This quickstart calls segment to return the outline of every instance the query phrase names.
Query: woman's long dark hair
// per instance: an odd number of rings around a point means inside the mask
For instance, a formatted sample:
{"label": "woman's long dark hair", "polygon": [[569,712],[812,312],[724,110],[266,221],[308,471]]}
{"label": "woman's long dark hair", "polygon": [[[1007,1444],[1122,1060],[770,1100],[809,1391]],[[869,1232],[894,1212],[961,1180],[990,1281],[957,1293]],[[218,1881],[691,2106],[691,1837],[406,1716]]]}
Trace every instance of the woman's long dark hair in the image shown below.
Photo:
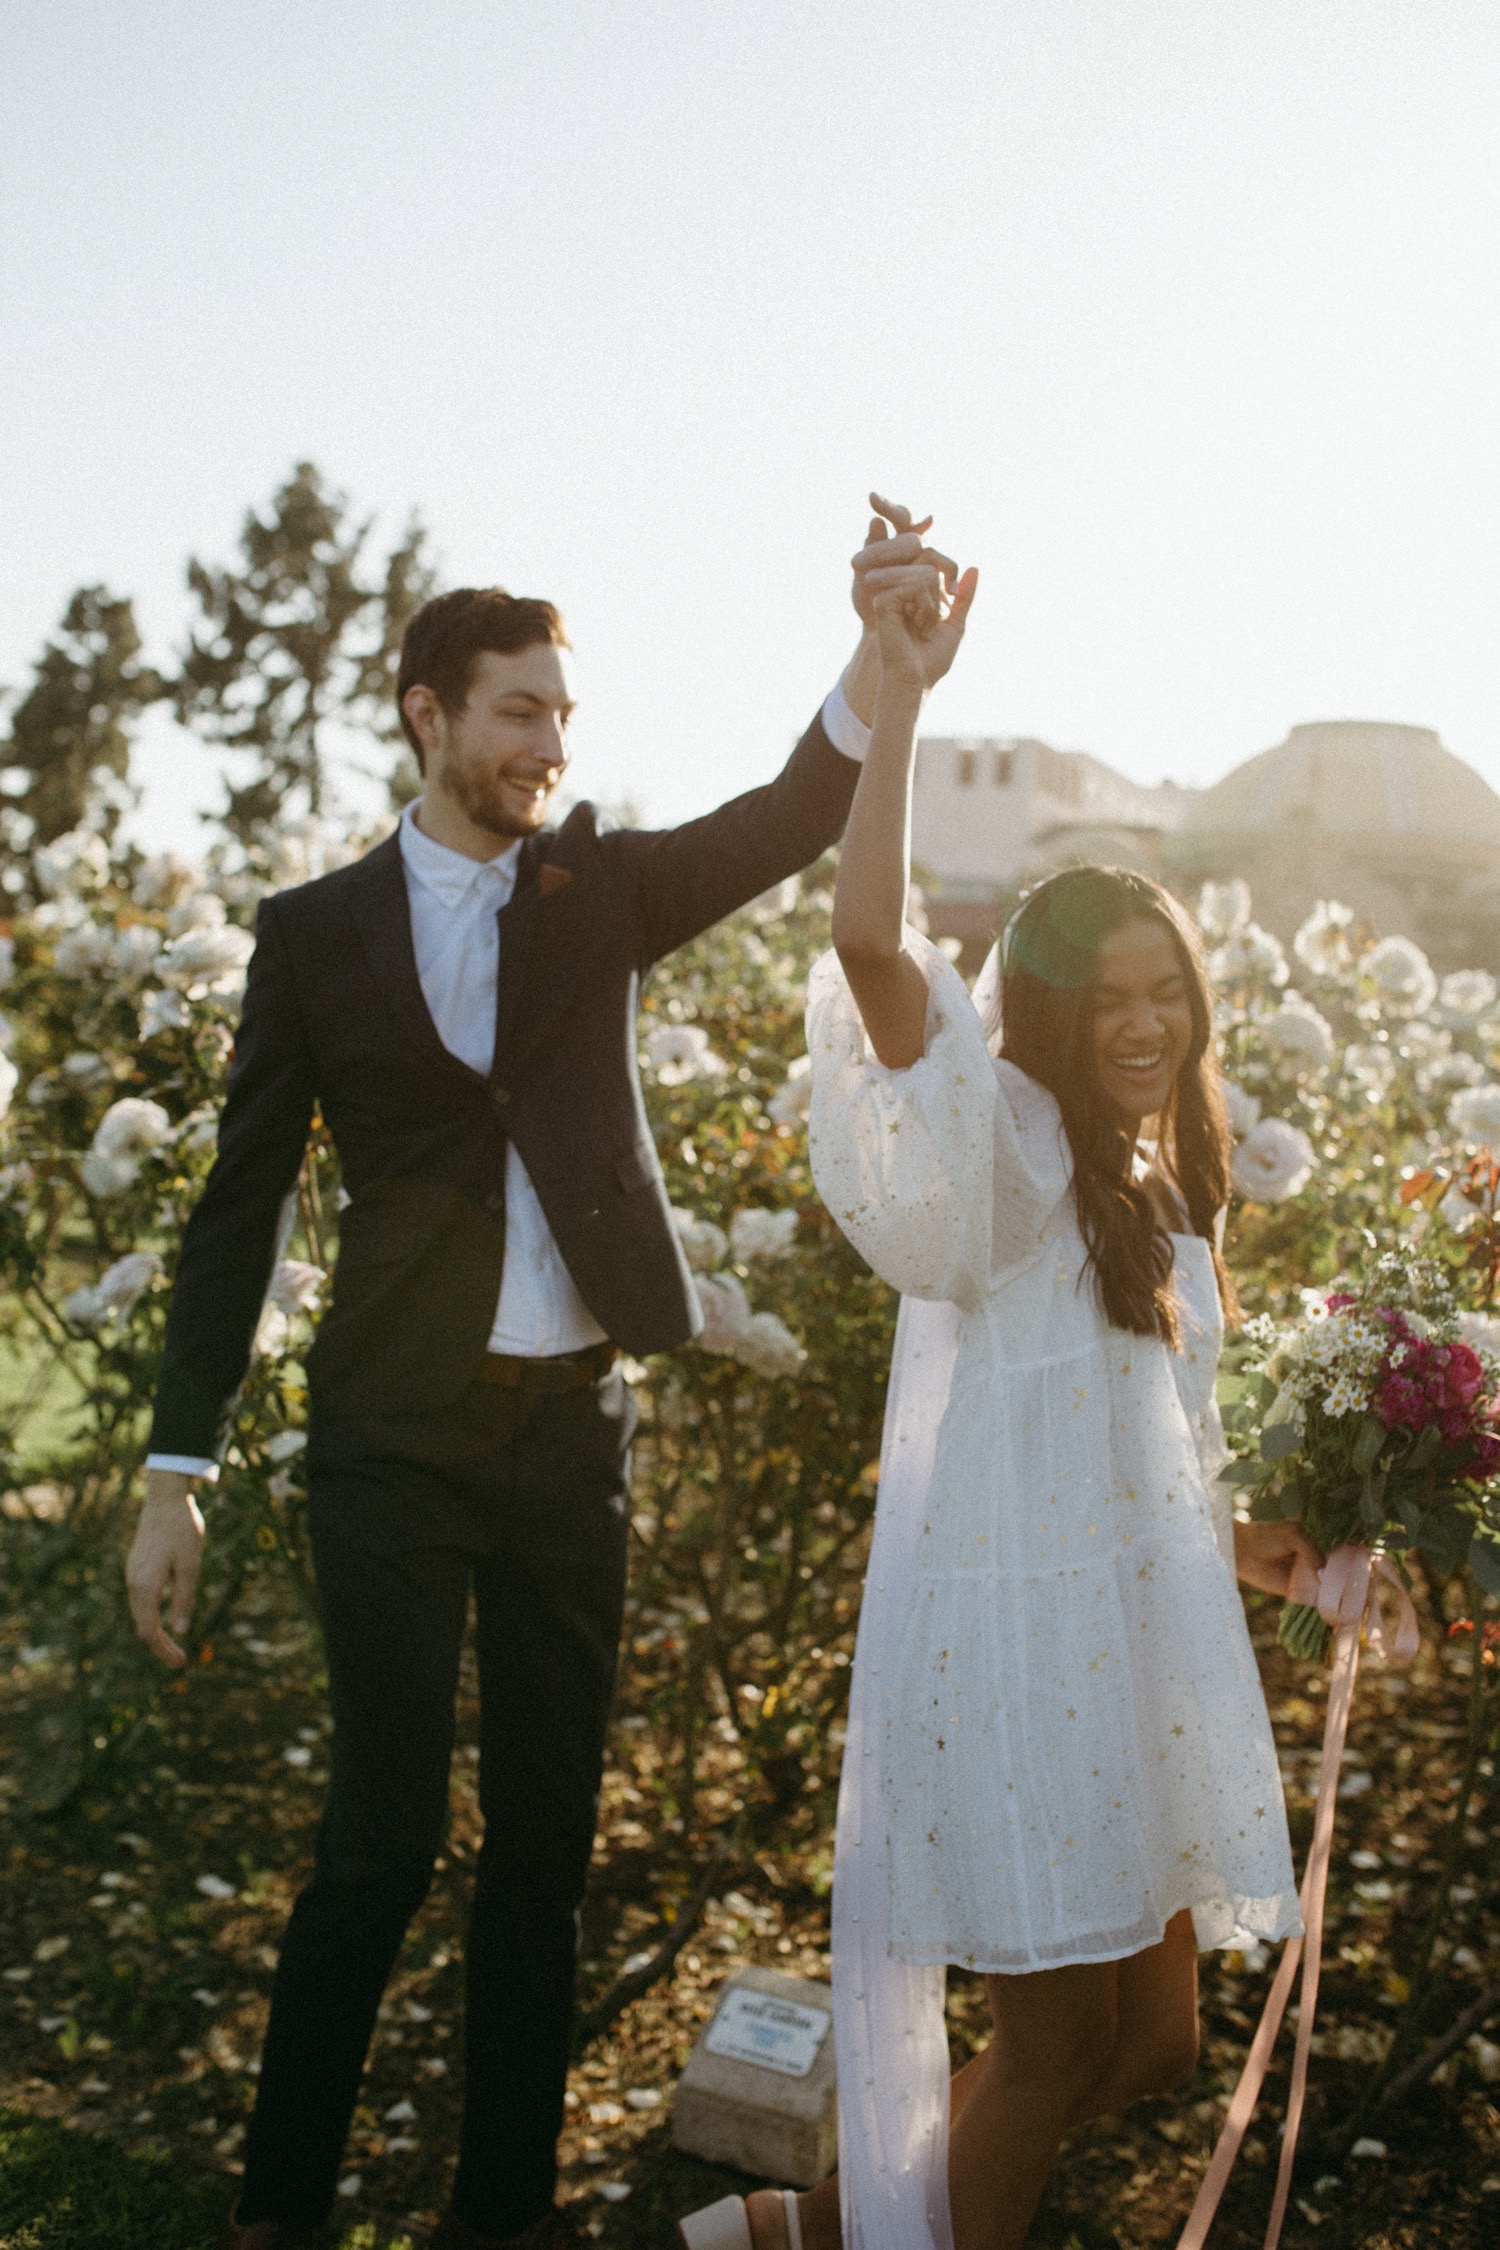
{"label": "woman's long dark hair", "polygon": [[1210,1242],[1224,1313],[1237,1317],[1237,1299],[1216,1241],[1216,1217],[1228,1200],[1230,1137],[1212,1029],[1211,995],[1200,936],[1181,906],[1157,883],[1130,870],[1086,866],[1063,871],[1029,894],[1007,929],[1002,951],[1001,1054],[1055,1095],[1073,1154],[1073,1187],[1080,1227],[1103,1308],[1111,1326],[1177,1343],[1178,1327],[1172,1284],[1172,1252],[1147,1191],[1132,1178],[1133,1138],[1099,1084],[1093,1053],[1093,1000],[1102,941],[1129,922],[1156,921],[1169,933],[1186,977],[1192,1018],[1192,1044],[1159,1121],[1158,1167],[1181,1192],[1192,1230]]}

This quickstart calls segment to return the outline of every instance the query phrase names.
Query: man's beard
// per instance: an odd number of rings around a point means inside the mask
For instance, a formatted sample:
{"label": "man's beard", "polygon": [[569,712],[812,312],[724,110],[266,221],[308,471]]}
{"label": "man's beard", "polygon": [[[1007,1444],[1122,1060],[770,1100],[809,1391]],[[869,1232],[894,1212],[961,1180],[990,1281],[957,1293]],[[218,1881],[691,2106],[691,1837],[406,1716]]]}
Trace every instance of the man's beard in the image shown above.
{"label": "man's beard", "polygon": [[[524,821],[507,809],[503,797],[504,777],[483,769],[475,770],[451,763],[444,773],[442,787],[474,825],[498,839],[509,841],[535,833],[541,821]],[[539,815],[545,816],[545,800],[539,807]]]}

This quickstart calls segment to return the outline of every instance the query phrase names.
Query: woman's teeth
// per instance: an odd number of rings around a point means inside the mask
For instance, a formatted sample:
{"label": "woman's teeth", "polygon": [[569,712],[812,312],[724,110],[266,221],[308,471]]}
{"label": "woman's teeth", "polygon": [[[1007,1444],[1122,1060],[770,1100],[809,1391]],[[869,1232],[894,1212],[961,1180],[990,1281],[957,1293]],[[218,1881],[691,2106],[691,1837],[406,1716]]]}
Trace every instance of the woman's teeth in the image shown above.
{"label": "woman's teeth", "polygon": [[1149,1074],[1159,1068],[1162,1060],[1162,1052],[1158,1051],[1148,1056],[1132,1057],[1115,1057],[1117,1067],[1142,1074]]}

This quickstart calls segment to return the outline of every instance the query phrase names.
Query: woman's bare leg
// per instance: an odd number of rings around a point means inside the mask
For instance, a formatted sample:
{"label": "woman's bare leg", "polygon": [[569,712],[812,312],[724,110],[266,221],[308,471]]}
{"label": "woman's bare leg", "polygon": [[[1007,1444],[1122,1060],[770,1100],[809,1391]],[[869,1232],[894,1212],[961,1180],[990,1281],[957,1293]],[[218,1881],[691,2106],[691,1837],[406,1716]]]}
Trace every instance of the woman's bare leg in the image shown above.
{"label": "woman's bare leg", "polygon": [[1191,2076],[1197,2064],[1199,2044],[1197,1954],[1191,1913],[1185,1909],[1170,1920],[1160,1943],[1117,1963],[1117,2035],[1106,2070],[1070,2123],[1120,2111],[1139,2098],[1167,2093]]}
{"label": "woman's bare leg", "polygon": [[1025,1975],[986,1977],[985,1988],[995,2029],[949,2137],[949,2184],[956,2250],[1019,2250],[1054,2164],[1061,2137],[1105,2070],[1116,2045],[1117,1978],[1114,1964],[1089,1964]]}
{"label": "woman's bare leg", "polygon": [[[1071,2127],[1182,2083],[1196,2065],[1198,2042],[1196,1949],[1190,1913],[1174,1916],[1160,1943],[1120,1962],[985,1980],[996,2034],[990,2046],[955,2073],[950,2089],[950,2191],[956,2250],[1018,2250],[1053,2167],[1061,2137]],[[839,2187],[836,2174],[797,2199],[805,2250],[840,2250]],[[763,2190],[748,2199],[754,2250],[788,2250],[780,2194]]]}

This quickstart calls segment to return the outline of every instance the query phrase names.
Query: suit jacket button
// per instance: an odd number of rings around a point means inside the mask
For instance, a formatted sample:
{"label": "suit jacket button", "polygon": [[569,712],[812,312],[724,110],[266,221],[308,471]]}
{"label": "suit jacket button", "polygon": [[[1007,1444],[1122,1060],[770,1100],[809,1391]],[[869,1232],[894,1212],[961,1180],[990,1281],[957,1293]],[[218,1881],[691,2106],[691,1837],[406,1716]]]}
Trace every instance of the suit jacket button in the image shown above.
{"label": "suit jacket button", "polygon": [[509,1090],[498,1086],[491,1086],[490,1091],[490,1099],[493,1107],[498,1111],[502,1110],[509,1104],[511,1097]]}
{"label": "suit jacket button", "polygon": [[505,1209],[505,1197],[499,1190],[488,1192],[483,1199],[483,1207],[490,1215],[499,1216]]}

